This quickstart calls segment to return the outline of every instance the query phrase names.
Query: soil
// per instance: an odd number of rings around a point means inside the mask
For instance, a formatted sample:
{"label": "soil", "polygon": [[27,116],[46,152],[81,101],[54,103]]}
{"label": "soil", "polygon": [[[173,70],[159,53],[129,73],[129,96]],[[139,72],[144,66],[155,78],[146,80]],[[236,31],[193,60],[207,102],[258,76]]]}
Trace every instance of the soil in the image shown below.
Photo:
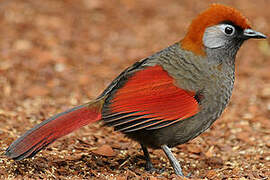
{"label": "soil", "polygon": [[[139,144],[126,138],[121,134],[108,127],[102,127],[101,123],[92,124],[58,140],[33,158],[16,162],[4,156],[4,151],[10,144],[27,130],[52,115],[95,98],[121,71],[135,62],[180,40],[184,35],[191,20],[201,11],[208,7],[214,1],[176,0],[161,1],[151,0],[113,0],[109,1],[93,0],[1,0],[0,5],[0,146],[0,179],[113,179],[119,180],[132,179],[178,179],[165,156],[161,150],[150,150],[151,155],[154,166],[159,169],[165,168],[163,173],[149,172],[145,171],[144,166],[145,162]],[[183,145],[178,146],[172,149],[182,166],[185,175],[191,173],[190,179],[270,179],[270,47],[269,40],[251,40],[244,44],[237,56],[236,66],[236,81],[234,91],[229,105],[219,120],[207,131],[195,139]],[[252,22],[254,29],[269,35],[270,23],[269,2],[265,0],[250,1],[242,0],[225,0],[219,1],[241,10]]]}

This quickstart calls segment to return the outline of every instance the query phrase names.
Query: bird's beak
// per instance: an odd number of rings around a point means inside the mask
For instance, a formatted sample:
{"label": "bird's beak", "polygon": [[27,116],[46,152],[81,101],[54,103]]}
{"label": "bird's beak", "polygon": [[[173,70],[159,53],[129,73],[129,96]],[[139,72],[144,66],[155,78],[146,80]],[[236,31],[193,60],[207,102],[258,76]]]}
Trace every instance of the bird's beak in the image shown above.
{"label": "bird's beak", "polygon": [[263,34],[259,32],[255,31],[251,29],[245,29],[243,33],[244,38],[247,39],[252,38],[259,39],[263,39],[267,38],[266,35]]}

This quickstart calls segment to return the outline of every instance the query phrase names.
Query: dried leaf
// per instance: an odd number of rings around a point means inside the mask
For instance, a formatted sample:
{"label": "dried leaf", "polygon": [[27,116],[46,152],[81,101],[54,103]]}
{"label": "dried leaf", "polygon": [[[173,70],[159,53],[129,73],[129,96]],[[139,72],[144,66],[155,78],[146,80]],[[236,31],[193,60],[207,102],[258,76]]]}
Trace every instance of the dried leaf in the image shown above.
{"label": "dried leaf", "polygon": [[116,154],[112,148],[110,147],[112,146],[107,145],[103,145],[96,150],[92,151],[94,153],[99,155],[111,157],[109,156],[115,156]]}
{"label": "dried leaf", "polygon": [[201,153],[201,148],[196,145],[192,144],[189,144],[187,147],[188,151],[192,153],[197,154]]}
{"label": "dried leaf", "polygon": [[36,85],[34,86],[29,87],[26,91],[26,95],[30,97],[40,96],[44,96],[48,94],[49,92],[49,90],[42,86]]}
{"label": "dried leaf", "polygon": [[238,139],[245,142],[249,142],[250,140],[249,139],[251,134],[247,132],[241,132],[236,134],[237,139]]}

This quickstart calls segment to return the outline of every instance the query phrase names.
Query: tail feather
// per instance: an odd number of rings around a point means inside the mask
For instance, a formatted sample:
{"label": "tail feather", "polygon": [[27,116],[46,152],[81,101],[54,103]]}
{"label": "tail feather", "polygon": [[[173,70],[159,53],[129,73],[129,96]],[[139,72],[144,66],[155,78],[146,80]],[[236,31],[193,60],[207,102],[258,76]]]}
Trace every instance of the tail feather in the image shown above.
{"label": "tail feather", "polygon": [[28,131],[9,146],[5,153],[7,156],[16,160],[19,160],[32,157],[41,150],[59,138],[70,133],[75,130],[90,123],[95,122],[101,119],[101,109],[103,105],[104,101],[100,100],[94,102],[79,106],[73,108],[67,111],[58,114],[44,121]]}

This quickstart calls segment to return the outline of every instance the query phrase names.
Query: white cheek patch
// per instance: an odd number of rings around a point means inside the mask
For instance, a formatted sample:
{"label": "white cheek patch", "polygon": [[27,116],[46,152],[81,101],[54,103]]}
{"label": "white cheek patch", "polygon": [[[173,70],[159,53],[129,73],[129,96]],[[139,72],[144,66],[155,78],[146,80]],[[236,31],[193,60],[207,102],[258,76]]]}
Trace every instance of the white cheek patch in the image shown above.
{"label": "white cheek patch", "polygon": [[204,46],[212,49],[213,48],[217,48],[225,45],[226,41],[226,38],[224,34],[220,29],[218,26],[211,26],[213,27],[208,27],[205,31],[204,35],[203,36],[203,42]]}

